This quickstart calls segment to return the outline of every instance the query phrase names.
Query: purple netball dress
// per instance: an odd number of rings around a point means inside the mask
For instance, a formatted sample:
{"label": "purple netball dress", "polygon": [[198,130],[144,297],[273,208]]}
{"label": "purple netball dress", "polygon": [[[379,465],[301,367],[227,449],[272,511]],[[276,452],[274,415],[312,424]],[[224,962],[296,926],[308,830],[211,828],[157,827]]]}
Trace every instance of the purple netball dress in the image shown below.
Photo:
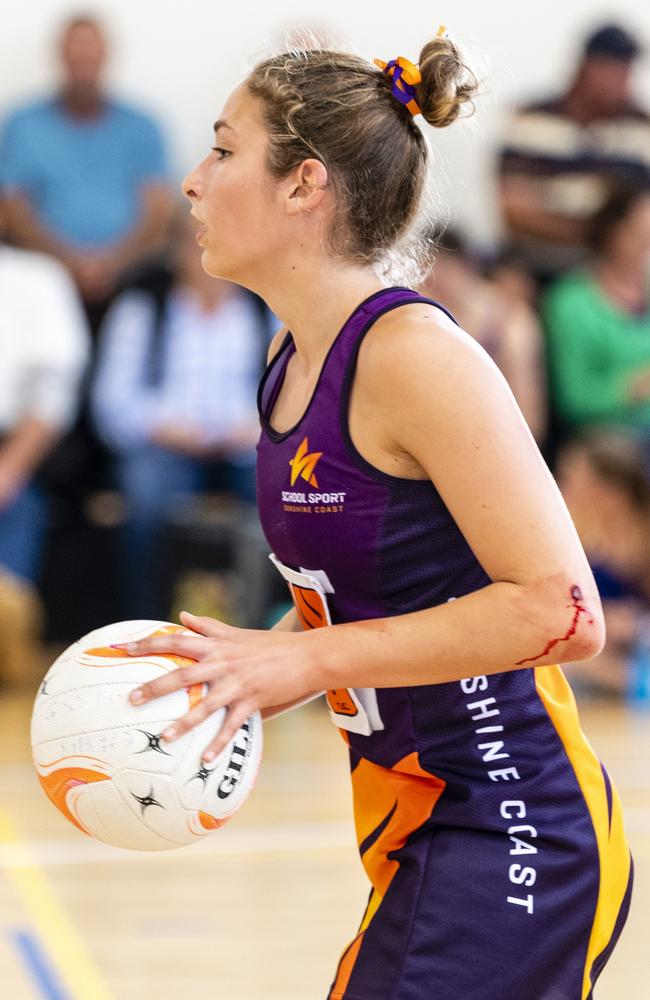
{"label": "purple netball dress", "polygon": [[[617,793],[580,729],[573,696],[559,666],[545,666],[480,677],[468,661],[465,680],[434,685],[329,691],[327,697],[332,718],[349,746],[358,844],[373,889],[358,934],[341,958],[329,1000],[587,1000],[625,921],[631,886],[631,865]],[[266,370],[258,392],[262,432],[258,447],[258,498],[261,521],[275,564],[288,583],[298,614],[306,628],[402,614],[440,605],[491,583],[432,483],[394,477],[371,466],[354,447],[348,428],[348,412],[359,347],[377,318],[405,304],[431,301],[406,288],[390,287],[370,296],[351,315],[331,346],[305,414],[289,432],[277,433],[271,419],[295,345],[289,332]]]}

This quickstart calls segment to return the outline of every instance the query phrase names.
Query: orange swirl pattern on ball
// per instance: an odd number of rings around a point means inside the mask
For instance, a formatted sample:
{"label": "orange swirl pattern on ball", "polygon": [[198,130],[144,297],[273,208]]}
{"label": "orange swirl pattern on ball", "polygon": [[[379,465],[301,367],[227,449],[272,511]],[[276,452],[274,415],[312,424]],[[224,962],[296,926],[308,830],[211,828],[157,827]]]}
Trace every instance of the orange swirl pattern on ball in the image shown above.
{"label": "orange swirl pattern on ball", "polygon": [[109,776],[100,772],[80,767],[68,767],[57,769],[47,775],[36,774],[45,793],[58,810],[72,823],[83,832],[90,835],[70,809],[67,800],[68,794],[73,787],[101,781],[111,780]]}
{"label": "orange swirl pattern on ball", "polygon": [[[125,666],[129,662],[124,651],[107,646],[101,646],[83,650],[83,655],[101,658],[122,660]],[[203,698],[203,685],[199,683],[185,689],[188,695],[190,709],[195,708]],[[173,663],[177,667],[188,666],[196,662],[194,659],[171,653],[154,654]],[[151,633],[147,638],[155,638],[186,631],[182,626],[170,624]],[[109,666],[115,666],[115,664],[101,664],[91,664],[98,667]],[[80,661],[81,666],[91,666],[90,664]]]}
{"label": "orange swirl pattern on ball", "polygon": [[[128,662],[128,654],[123,650],[114,648],[110,646],[102,646],[85,649],[83,651],[83,655],[110,659],[118,659]],[[181,625],[170,624],[159,629],[141,638],[156,638],[187,631]],[[170,653],[163,653],[159,654],[152,654],[172,661],[179,666],[185,666],[195,662],[192,658]],[[93,664],[93,666],[110,666],[113,664]],[[86,663],[82,663],[81,666],[90,666]]]}
{"label": "orange swirl pattern on ball", "polygon": [[198,811],[198,817],[202,827],[208,830],[215,830],[225,825],[226,819],[218,819],[202,811]]}

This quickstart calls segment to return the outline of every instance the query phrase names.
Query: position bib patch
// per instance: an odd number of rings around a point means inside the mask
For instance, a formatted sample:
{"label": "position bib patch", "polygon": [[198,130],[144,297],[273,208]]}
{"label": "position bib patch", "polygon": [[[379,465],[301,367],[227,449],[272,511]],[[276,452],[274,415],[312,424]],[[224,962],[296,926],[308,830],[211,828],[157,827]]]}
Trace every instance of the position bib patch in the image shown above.
{"label": "position bib patch", "polygon": [[[326,595],[334,593],[334,588],[323,570],[306,570],[301,567],[298,572],[283,564],[272,552],[269,557],[287,583],[298,615],[304,628],[309,629],[324,627],[333,624]],[[332,720],[337,727],[356,734],[369,736],[372,732],[385,729],[379,713],[375,688],[345,689],[325,691],[328,706]]]}

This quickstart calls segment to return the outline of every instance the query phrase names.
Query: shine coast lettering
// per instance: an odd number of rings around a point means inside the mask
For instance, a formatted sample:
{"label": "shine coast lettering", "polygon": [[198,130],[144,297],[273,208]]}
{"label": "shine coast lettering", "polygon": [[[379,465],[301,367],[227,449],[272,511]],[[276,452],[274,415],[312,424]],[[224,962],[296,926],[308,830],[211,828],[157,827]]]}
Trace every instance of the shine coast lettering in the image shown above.
{"label": "shine coast lettering", "polygon": [[[494,765],[496,761],[510,761],[510,753],[507,747],[505,728],[500,720],[501,712],[495,697],[476,697],[477,693],[488,691],[490,681],[486,675],[462,679],[459,684],[464,695],[472,696],[465,706],[473,723],[477,750],[487,768],[487,778],[494,782],[514,782],[522,780],[518,768],[510,763]],[[510,843],[509,854],[512,859],[527,856],[534,858],[538,853],[537,840],[538,832],[534,825],[519,822],[527,818],[528,810],[525,800],[507,797],[501,802],[499,810],[501,819],[507,822],[506,830]],[[532,861],[525,865],[514,859],[508,866],[508,879],[511,885],[525,889],[533,888],[537,880],[537,870]],[[531,916],[534,912],[534,893],[523,891],[521,895],[507,895],[507,903],[518,907]]]}

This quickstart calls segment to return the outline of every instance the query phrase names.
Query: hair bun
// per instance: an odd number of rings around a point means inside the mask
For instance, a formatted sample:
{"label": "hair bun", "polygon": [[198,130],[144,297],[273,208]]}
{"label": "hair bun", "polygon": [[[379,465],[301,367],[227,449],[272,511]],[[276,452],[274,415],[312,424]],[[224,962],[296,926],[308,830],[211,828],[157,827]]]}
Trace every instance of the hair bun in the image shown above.
{"label": "hair bun", "polygon": [[431,126],[440,128],[449,125],[458,118],[464,106],[469,104],[469,114],[474,110],[473,100],[478,88],[478,82],[473,72],[464,62],[455,44],[447,36],[438,36],[424,46],[420,55],[419,66],[422,79],[416,88],[417,101],[425,119]]}

